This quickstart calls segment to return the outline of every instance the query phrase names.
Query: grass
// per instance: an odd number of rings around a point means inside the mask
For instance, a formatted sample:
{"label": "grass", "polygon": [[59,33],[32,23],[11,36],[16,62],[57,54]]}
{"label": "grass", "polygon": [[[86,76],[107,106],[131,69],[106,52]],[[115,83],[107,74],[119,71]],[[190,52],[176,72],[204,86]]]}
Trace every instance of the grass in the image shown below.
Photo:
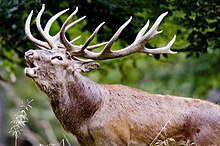
{"label": "grass", "polygon": [[21,109],[17,112],[15,116],[14,116],[15,118],[12,122],[11,120],[12,127],[10,129],[9,133],[13,134],[11,135],[15,137],[15,146],[19,145],[18,144],[18,138],[22,131],[22,128],[27,125],[26,124],[28,121],[27,112],[31,107],[32,109],[31,102],[34,100],[32,99],[33,100],[28,101],[30,100],[25,101],[27,102],[25,103],[22,102]]}
{"label": "grass", "polygon": [[[9,131],[9,133],[13,136],[15,140],[14,141],[14,146],[18,146],[18,138],[22,131],[22,128],[25,127],[27,122],[29,121],[27,112],[28,112],[31,107],[32,109],[31,103],[33,102],[33,98],[31,101],[27,100],[25,103],[23,102],[22,101],[21,108],[14,116],[14,120],[11,121],[12,126],[11,127]],[[69,146],[71,146],[71,145],[66,136],[64,135],[63,135],[65,139],[64,139],[60,142],[60,146],[65,146],[65,140]],[[45,146],[54,146],[56,145],[51,143],[47,145]],[[44,146],[46,145],[40,144],[38,145],[40,146]]]}
{"label": "grass", "polygon": [[[60,142],[60,146],[65,146],[65,141],[67,142],[68,146],[72,146],[71,145],[69,141],[65,135],[63,133],[63,137],[64,135],[65,140],[64,139]],[[55,146],[55,144],[50,144],[52,143],[49,144],[45,146]],[[38,145],[40,146],[44,146],[46,145],[40,144]]]}

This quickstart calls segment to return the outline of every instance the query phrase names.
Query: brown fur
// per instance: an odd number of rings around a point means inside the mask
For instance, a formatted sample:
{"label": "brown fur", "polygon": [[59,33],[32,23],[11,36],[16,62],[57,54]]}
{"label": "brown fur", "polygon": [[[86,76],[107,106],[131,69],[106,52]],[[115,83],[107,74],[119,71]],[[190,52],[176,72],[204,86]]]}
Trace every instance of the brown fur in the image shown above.
{"label": "brown fur", "polygon": [[[72,79],[77,81],[75,82],[68,82],[68,98],[70,98],[69,103],[63,104],[56,103],[52,105],[53,110],[65,129],[76,135],[79,142],[82,145],[94,146],[99,145],[148,145],[155,141],[164,140],[168,138],[173,138],[176,142],[189,143],[193,143],[200,145],[220,144],[220,108],[214,104],[200,100],[195,100],[182,97],[168,96],[147,93],[139,90],[120,85],[99,85],[78,74],[74,74]],[[154,140],[163,127],[166,126],[156,140]],[[57,108],[58,104],[61,107]]]}
{"label": "brown fur", "polygon": [[139,145],[153,145],[159,142],[173,139],[177,145],[186,145],[195,144],[200,146],[215,145],[220,145],[220,110],[219,106],[205,101],[181,97],[166,95],[152,94],[136,89],[121,85],[106,85],[98,84],[83,76],[77,70],[71,73],[67,71],[68,65],[64,65],[63,61],[67,64],[79,63],[65,58],[64,57],[62,63],[57,62],[53,63],[50,59],[58,52],[46,51],[38,51],[26,52],[26,59],[38,67],[27,68],[25,71],[26,75],[32,78],[39,88],[48,95],[51,106],[57,118],[60,122],[64,129],[75,135],[82,146],[94,146]]}

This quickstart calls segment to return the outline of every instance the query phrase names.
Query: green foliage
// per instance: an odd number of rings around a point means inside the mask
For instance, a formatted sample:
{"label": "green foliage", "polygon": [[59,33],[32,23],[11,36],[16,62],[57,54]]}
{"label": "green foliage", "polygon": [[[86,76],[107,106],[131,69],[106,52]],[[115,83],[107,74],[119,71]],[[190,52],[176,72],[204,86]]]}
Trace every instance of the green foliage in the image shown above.
{"label": "green foliage", "polygon": [[[171,10],[174,13],[179,11],[184,14],[182,18],[176,17],[174,21],[178,24],[184,26],[190,33],[187,38],[189,43],[189,44],[186,48],[182,48],[177,51],[181,51],[188,52],[188,57],[195,55],[199,58],[199,53],[205,53],[211,50],[220,49],[220,29],[219,31],[220,24],[219,22],[220,18],[219,13],[220,15],[220,1],[216,0],[210,1],[196,0],[190,1],[186,0],[180,1],[172,0],[168,3]],[[181,30],[178,31],[181,33]]]}
{"label": "green foliage", "polygon": [[[23,30],[24,30],[24,19],[27,15],[27,11],[29,11],[31,7],[31,6],[35,7],[35,2],[26,0],[20,1],[16,0],[8,1],[4,1],[4,0],[0,2],[0,33],[0,77],[5,79],[14,81],[14,72],[16,72],[16,69],[18,65],[23,65],[23,57],[24,51],[25,51],[29,48],[31,48],[30,45],[26,39],[26,37]],[[23,10],[28,10],[26,11]]]}

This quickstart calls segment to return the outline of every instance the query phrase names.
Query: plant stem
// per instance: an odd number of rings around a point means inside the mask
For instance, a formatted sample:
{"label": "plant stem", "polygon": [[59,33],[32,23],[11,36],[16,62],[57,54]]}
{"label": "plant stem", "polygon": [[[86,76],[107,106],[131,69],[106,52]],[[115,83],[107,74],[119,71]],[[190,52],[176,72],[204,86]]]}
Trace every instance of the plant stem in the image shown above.
{"label": "plant stem", "polygon": [[18,140],[16,136],[15,139],[15,146],[18,146],[17,141],[18,143]]}

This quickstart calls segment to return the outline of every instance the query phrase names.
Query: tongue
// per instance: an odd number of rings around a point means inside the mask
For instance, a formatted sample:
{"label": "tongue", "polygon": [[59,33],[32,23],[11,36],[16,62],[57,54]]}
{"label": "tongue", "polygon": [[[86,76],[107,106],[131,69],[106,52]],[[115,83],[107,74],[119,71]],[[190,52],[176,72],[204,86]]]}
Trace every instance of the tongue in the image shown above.
{"label": "tongue", "polygon": [[36,67],[34,65],[31,61],[30,61],[27,62],[27,63],[30,68]]}

